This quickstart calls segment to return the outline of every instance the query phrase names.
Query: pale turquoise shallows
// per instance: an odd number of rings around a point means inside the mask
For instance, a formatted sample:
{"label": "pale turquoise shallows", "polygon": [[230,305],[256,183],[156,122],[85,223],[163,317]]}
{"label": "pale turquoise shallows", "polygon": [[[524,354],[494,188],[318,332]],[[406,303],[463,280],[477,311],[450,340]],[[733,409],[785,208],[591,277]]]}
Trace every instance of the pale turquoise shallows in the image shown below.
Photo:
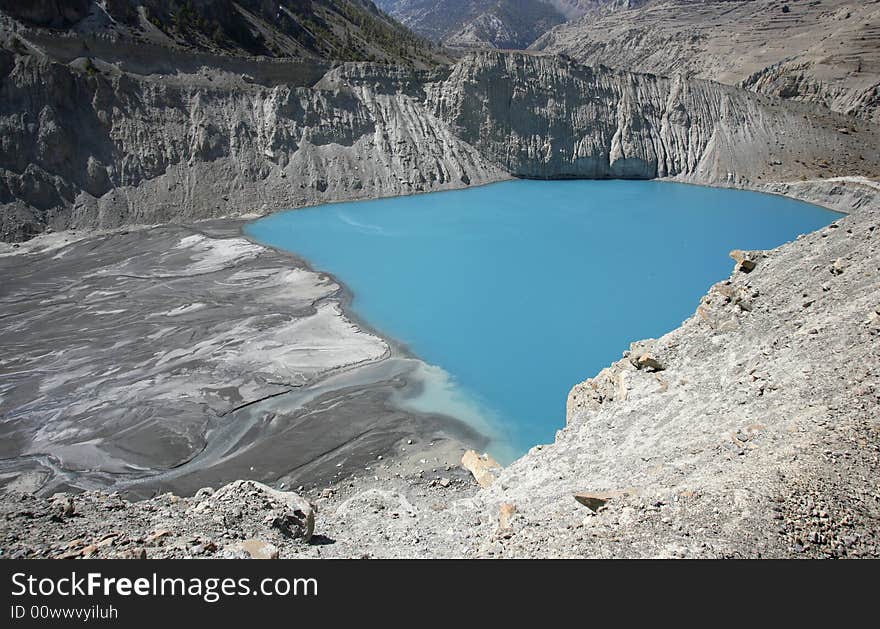
{"label": "pale turquoise shallows", "polygon": [[249,224],[246,232],[258,241],[302,255],[317,269],[330,272],[353,291],[355,313],[373,327],[407,345],[420,359],[441,369],[425,369],[425,377],[436,380],[420,399],[405,401],[420,409],[453,414],[476,425],[494,439],[490,450],[506,461],[538,443],[550,442],[565,422],[565,401],[570,388],[621,357],[631,341],[665,334],[691,315],[709,286],[731,273],[730,249],[770,249],[834,221],[838,215],[818,207],[781,197],[748,192],[644,181],[511,181],[472,189],[361,202],[340,203],[276,214]]}

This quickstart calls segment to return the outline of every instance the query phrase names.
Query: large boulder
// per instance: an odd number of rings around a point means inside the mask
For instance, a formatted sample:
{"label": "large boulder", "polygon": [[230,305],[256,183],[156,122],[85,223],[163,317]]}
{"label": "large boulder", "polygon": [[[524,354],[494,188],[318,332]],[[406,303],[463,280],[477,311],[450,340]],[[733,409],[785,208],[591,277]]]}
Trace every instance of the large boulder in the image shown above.
{"label": "large boulder", "polygon": [[735,262],[735,271],[739,272],[748,273],[755,269],[759,260],[764,256],[762,252],[746,251],[737,249],[732,251],[728,254]]}
{"label": "large boulder", "polygon": [[630,362],[637,370],[660,371],[666,369],[654,352],[656,343],[655,339],[646,339],[648,340],[638,341],[631,344],[628,356]]}
{"label": "large boulder", "polygon": [[248,480],[239,480],[229,484],[208,495],[193,508],[199,513],[212,512],[217,519],[222,519],[226,526],[252,536],[274,536],[280,538],[296,538],[308,543],[314,533],[315,519],[315,511],[310,502],[295,493],[276,490],[256,481]]}

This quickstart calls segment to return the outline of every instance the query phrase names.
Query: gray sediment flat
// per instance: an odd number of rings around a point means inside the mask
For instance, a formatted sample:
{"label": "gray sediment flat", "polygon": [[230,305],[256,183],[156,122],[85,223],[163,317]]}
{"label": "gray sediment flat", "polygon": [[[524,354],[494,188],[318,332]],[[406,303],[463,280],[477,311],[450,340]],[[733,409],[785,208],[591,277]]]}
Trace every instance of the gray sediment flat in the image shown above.
{"label": "gray sediment flat", "polygon": [[75,488],[123,490],[139,498],[164,489],[186,494],[205,486],[244,477],[293,486],[325,485],[364,468],[368,460],[397,451],[397,442],[482,444],[482,436],[452,418],[398,408],[391,398],[420,390],[415,372],[419,362],[346,313],[350,297],[333,277],[310,270],[305,262],[240,237],[240,220],[202,222],[195,227],[167,226],[95,235],[65,243],[63,234],[46,239],[52,246],[32,246],[22,253],[0,256],[2,327],[0,334],[0,483],[47,493]]}

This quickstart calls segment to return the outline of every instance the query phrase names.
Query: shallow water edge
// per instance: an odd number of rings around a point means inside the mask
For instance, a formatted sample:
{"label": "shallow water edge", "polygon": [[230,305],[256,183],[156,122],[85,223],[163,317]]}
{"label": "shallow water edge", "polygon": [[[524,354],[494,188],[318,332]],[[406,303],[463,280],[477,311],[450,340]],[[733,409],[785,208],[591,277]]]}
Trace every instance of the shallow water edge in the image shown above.
{"label": "shallow water edge", "polygon": [[[381,199],[355,203],[329,204],[321,209],[331,213],[324,216],[329,222],[325,225],[322,219],[317,218],[315,214],[316,208],[291,211],[290,216],[303,217],[311,215],[313,222],[304,224],[309,235],[305,252],[308,252],[314,240],[322,238],[325,228],[334,230],[334,238],[337,233],[346,238],[351,235],[346,232],[340,232],[338,226],[332,226],[334,217],[340,221],[344,230],[355,230],[360,238],[364,234],[379,241],[379,249],[371,249],[364,252],[366,264],[370,264],[376,255],[384,255],[384,247],[389,244],[394,245],[395,228],[386,224],[379,227],[374,221],[370,223],[370,214],[365,212],[379,209],[401,200],[418,200],[418,207],[429,206],[426,212],[435,212],[431,215],[433,220],[441,219],[441,223],[448,219],[449,213],[436,204],[438,199],[454,199],[459,203],[466,202],[471,192],[480,190],[483,194],[495,186],[494,191],[498,191],[500,187],[514,188],[519,182],[505,182],[472,188],[462,191],[442,192],[429,195],[419,195],[411,197],[399,197],[392,199]],[[724,278],[728,272],[730,263],[725,254],[731,249],[743,246],[742,242],[749,240],[748,231],[737,224],[744,221],[740,216],[728,227],[734,231],[738,229],[744,235],[742,239],[731,237],[720,255],[721,261],[716,258],[714,264],[714,272],[703,273],[692,282],[687,291],[678,295],[658,293],[651,303],[666,306],[666,302],[674,303],[678,300],[685,305],[676,310],[675,316],[665,315],[665,319],[659,315],[660,324],[653,324],[647,327],[641,323],[643,334],[636,331],[629,334],[618,334],[616,341],[608,344],[604,355],[598,360],[594,360],[592,364],[571,366],[568,371],[571,381],[563,384],[564,390],[555,391],[550,399],[559,402],[560,410],[557,414],[556,427],[561,427],[564,422],[564,401],[568,388],[583,379],[585,375],[594,373],[619,356],[619,352],[626,348],[630,339],[657,336],[676,327],[683,319],[691,315],[699,297],[703,295],[711,284]],[[446,396],[439,407],[437,399],[417,398],[408,402],[423,410],[440,408],[452,415],[468,415],[470,424],[485,433],[487,426],[493,436],[492,443],[501,459],[510,460],[534,445],[552,440],[552,431],[545,429],[539,432],[533,430],[531,436],[519,439],[518,444],[511,448],[509,443],[505,443],[505,428],[498,418],[491,404],[486,404],[481,395],[473,396],[473,389],[456,387],[456,376],[459,372],[454,369],[452,377],[447,370],[438,367],[433,369],[434,375],[443,374],[441,389],[446,391]],[[389,320],[382,321],[382,317],[376,315],[388,314],[388,309],[383,306],[377,306],[375,297],[369,302],[370,296],[361,294],[360,305],[356,304],[353,309],[360,321],[364,320],[364,304],[367,303],[367,318],[383,331],[385,336],[400,338],[399,329],[395,329],[394,325],[389,325]],[[528,251],[529,272],[537,268],[539,274],[526,282],[526,287],[541,285],[542,293],[547,293],[543,286],[548,276],[541,277],[540,273],[546,274],[549,269],[564,270],[564,265],[555,265],[543,259],[541,254],[529,250],[534,248],[524,241],[522,249]],[[429,303],[436,296],[421,289],[423,284],[435,286],[439,277],[421,277],[417,275],[407,277],[405,282],[399,284],[398,291],[413,293],[412,299],[425,304]],[[784,205],[785,211],[796,219],[800,211],[819,212],[821,217],[812,219],[816,224],[808,224],[804,231],[810,231],[833,220],[833,216],[820,206],[801,203],[795,207],[789,199],[778,203]],[[699,201],[705,203],[705,193],[713,189],[702,186],[682,186],[676,182],[679,187],[661,188],[657,187],[673,182],[638,182],[638,185],[647,185],[649,190],[661,190],[665,193],[673,193],[677,195],[684,195],[682,199],[696,195]],[[749,203],[767,206],[767,212],[772,213],[777,202],[771,197],[748,192],[737,192],[733,190],[724,190],[725,199],[735,198],[740,205]],[[783,216],[778,219],[782,225],[775,225],[775,236],[768,236],[751,248],[768,248],[782,244],[788,239],[792,239],[799,232],[787,228],[785,224],[787,219]],[[245,228],[245,234],[252,237],[254,228],[262,223],[272,224],[271,238],[257,240],[264,245],[278,245],[278,230],[285,227],[276,218],[285,214],[277,214],[270,218],[248,224]],[[480,229],[484,229],[488,232],[510,229],[509,220],[512,214],[496,213],[486,225],[478,225],[474,237],[480,239]],[[697,223],[696,230],[701,239],[705,238],[700,229],[712,236],[713,229],[708,222],[704,227],[700,222],[707,220],[707,216],[714,213],[708,209],[700,209],[685,217],[689,221]],[[563,182],[573,186],[584,185],[593,186],[593,190],[622,190],[627,191],[626,186],[631,186],[633,182],[579,182],[574,180]],[[482,304],[484,311],[502,311],[515,318],[522,309],[514,304],[505,304],[503,300],[493,301],[489,299]],[[420,347],[414,348],[415,353],[421,356],[425,355],[424,351],[427,346],[430,365],[437,365],[437,347],[431,350],[432,345],[425,346],[423,342]],[[475,267],[480,269],[481,274],[488,272],[495,282],[499,279],[499,275],[491,275],[493,260],[484,260],[485,264],[479,264]],[[417,239],[422,238],[423,234],[408,223],[400,228],[410,237]],[[314,263],[324,269],[338,270],[325,258]],[[594,278],[586,280],[595,285],[596,272],[585,271],[580,278]],[[539,381],[527,379],[517,383],[521,389],[531,386]],[[459,246],[449,246],[446,251],[453,251],[453,257],[463,255]],[[348,250],[359,245],[357,240],[351,240],[340,246]],[[653,209],[646,214],[639,215],[638,220],[656,220],[656,216],[651,216]],[[566,290],[564,284],[551,291],[551,294],[564,294]],[[655,247],[649,238],[641,247],[647,251]],[[302,250],[289,245],[281,245],[282,250],[288,251],[292,249],[302,253]],[[486,367],[483,372],[491,372],[495,368],[505,368],[504,364]],[[580,247],[583,241],[576,239],[566,246]],[[469,275],[465,269],[455,269],[459,272],[458,279]],[[569,295],[564,298],[567,307],[571,306],[573,296]],[[565,346],[566,355],[574,354],[578,351],[575,346],[570,350]],[[431,225],[432,235],[434,230],[442,231],[444,225]],[[349,279],[347,275],[338,273],[334,276],[343,281]],[[442,248],[435,253],[436,258],[446,257]],[[464,365],[469,365],[469,360],[479,360],[479,356],[475,355],[465,361]],[[506,347],[500,346],[496,343],[493,347],[497,350],[506,351]],[[621,235],[621,239],[632,240],[627,232]],[[636,268],[634,276],[638,277],[644,272]],[[438,310],[438,318],[443,320],[444,311]],[[620,265],[626,261],[618,261],[615,268],[620,272]],[[642,287],[642,291],[652,291],[652,286]],[[553,182],[547,182],[547,188],[541,188],[549,191]],[[610,284],[605,290],[615,290],[614,284]],[[694,303],[692,307],[687,305],[688,299],[693,299]],[[432,327],[437,323],[430,319],[427,324]],[[629,246],[638,250],[639,246],[628,242]],[[621,202],[612,194],[612,201],[616,203]],[[507,446],[507,452],[502,452],[500,446]],[[446,332],[457,333],[454,327]],[[418,214],[418,209],[406,210]],[[362,266],[362,262],[358,260],[355,266]],[[767,216],[758,216],[757,219],[767,219]],[[407,214],[405,219],[409,220],[412,214]],[[401,261],[397,259],[396,264],[401,267]],[[453,240],[453,244],[459,245],[463,244]],[[312,233],[313,228],[320,230],[316,233]],[[376,266],[374,273],[381,273]],[[352,271],[350,262],[347,270]],[[527,359],[522,355],[520,362]],[[585,239],[591,234],[583,234]],[[502,273],[507,270],[494,270]],[[386,295],[392,302],[393,297]],[[491,333],[490,329],[482,332]],[[360,280],[365,279],[361,273]],[[347,288],[351,294],[350,284]],[[418,241],[423,245],[427,242]],[[633,305],[626,309],[632,310]],[[475,336],[471,341],[477,341]],[[479,337],[481,343],[484,337]],[[457,365],[462,368],[462,362]],[[362,208],[363,212],[357,214]],[[712,194],[709,198],[711,203]],[[552,327],[552,323],[547,324]]]}

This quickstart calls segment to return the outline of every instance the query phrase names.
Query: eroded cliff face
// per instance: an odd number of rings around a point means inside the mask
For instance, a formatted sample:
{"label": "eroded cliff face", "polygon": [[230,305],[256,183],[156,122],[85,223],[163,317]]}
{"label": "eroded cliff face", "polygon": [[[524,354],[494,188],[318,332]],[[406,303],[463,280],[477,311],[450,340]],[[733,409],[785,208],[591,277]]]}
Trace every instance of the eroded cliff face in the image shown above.
{"label": "eroded cliff face", "polygon": [[115,67],[82,59],[67,65],[36,56],[2,52],[0,58],[0,203],[0,239],[21,240],[47,229],[83,226],[111,227],[131,223],[153,223],[262,212],[328,201],[411,193],[488,182],[505,176],[422,107],[421,74],[402,70],[371,70],[369,65],[336,68],[315,87],[265,86],[232,81],[220,73],[213,84],[202,76],[168,78],[120,73]]}
{"label": "eroded cliff face", "polygon": [[876,127],[811,105],[785,102],[720,84],[582,66],[562,57],[492,51],[471,53],[449,69],[422,71],[384,65],[352,63],[331,67],[317,80],[299,67],[253,65],[253,76],[227,60],[213,67],[207,54],[175,74],[154,68],[121,70],[119,64],[80,56],[64,62],[41,53],[38,45],[19,43],[20,51],[0,50],[0,239],[22,240],[50,228],[110,227],[258,213],[332,201],[415,193],[486,183],[507,177],[676,178],[694,182],[743,186],[811,177],[833,163],[837,173],[872,176],[880,172],[880,138]]}
{"label": "eroded cliff face", "polygon": [[[631,73],[602,67],[590,68],[559,57],[509,53],[477,52],[455,66],[448,80],[433,86],[430,97],[434,112],[450,124],[458,136],[516,176],[532,177],[633,178],[678,177],[699,182],[740,184],[764,179],[801,177],[815,171],[812,163],[823,155],[834,155],[837,164],[858,171],[876,169],[876,128],[859,122],[857,132],[849,119],[822,110],[771,99],[712,82]],[[850,155],[869,157],[851,160]]]}

